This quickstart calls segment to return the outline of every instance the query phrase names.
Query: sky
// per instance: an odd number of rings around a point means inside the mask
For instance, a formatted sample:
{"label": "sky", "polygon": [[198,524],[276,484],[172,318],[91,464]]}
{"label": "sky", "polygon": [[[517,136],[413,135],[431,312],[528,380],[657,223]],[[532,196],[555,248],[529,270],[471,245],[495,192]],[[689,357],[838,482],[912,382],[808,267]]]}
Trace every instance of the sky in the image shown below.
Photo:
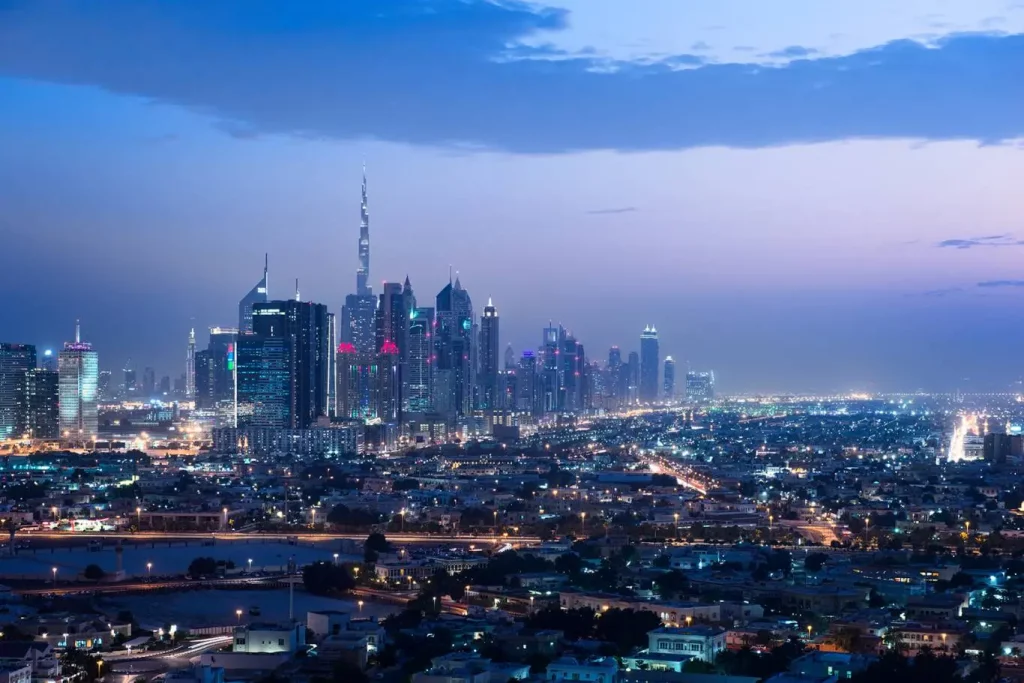
{"label": "sky", "polygon": [[1024,1],[1020,0],[544,0],[305,0],[105,0],[0,0],[0,289],[10,294],[0,320],[0,339],[55,347],[72,337],[76,317],[105,369],[154,366],[158,375],[183,373],[188,331],[237,324],[237,302],[261,276],[264,254],[269,254],[271,296],[312,298],[336,311],[355,286],[361,168],[366,162],[371,218],[371,280],[410,280],[421,305],[430,305],[454,268],[479,312],[490,296],[501,315],[502,347],[535,348],[549,319],[572,330],[593,359],[604,361],[610,344],[637,351],[644,325],[657,326],[663,353],[696,370],[714,369],[721,391],[1002,391],[1021,387],[1024,293]]}

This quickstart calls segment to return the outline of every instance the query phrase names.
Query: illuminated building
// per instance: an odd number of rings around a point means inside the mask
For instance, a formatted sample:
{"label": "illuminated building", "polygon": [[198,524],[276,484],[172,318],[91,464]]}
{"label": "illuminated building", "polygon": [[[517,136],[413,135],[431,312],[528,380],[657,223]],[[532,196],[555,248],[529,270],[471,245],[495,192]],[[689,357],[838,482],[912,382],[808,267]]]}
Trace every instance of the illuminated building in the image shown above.
{"label": "illuminated building", "polygon": [[190,329],[186,358],[185,387],[185,398],[192,401],[195,397],[196,388],[195,383],[195,359],[196,349],[194,328]]}
{"label": "illuminated building", "polygon": [[388,340],[376,354],[361,353],[349,342],[340,343],[337,350],[337,405],[336,412],[338,417],[365,421],[397,424],[401,415],[400,396],[401,378],[398,346]]}
{"label": "illuminated building", "polygon": [[242,427],[262,427],[291,428],[294,421],[294,413],[292,409],[292,356],[290,339],[279,337],[269,337],[254,335],[240,335],[237,344],[237,426]]}
{"label": "illuminated building", "polygon": [[499,340],[500,332],[499,325],[500,319],[492,301],[488,299],[488,304],[484,307],[480,325],[480,361],[478,382],[479,386],[480,407],[484,409],[494,409],[504,407],[499,392],[498,380],[499,372]]}
{"label": "illuminated building", "polygon": [[351,343],[360,353],[375,353],[379,347],[375,343],[375,312],[377,302],[373,296],[369,283],[370,261],[370,242],[368,205],[366,175],[364,166],[361,193],[360,216],[360,232],[358,244],[358,259],[356,292],[347,296],[342,310],[340,336],[342,342]]}
{"label": "illuminated building", "polygon": [[540,384],[539,388],[542,412],[549,414],[558,410],[563,380],[562,369],[558,365],[559,349],[560,345],[565,336],[565,331],[561,326],[555,327],[550,324],[543,330],[542,365],[539,378]]}
{"label": "illuminated building", "polygon": [[671,356],[667,356],[664,362],[663,375],[663,381],[664,395],[666,399],[670,400],[674,398],[675,384],[675,362]]}
{"label": "illuminated building", "polygon": [[625,367],[626,393],[626,399],[629,404],[635,404],[639,401],[640,379],[641,368],[640,357],[638,353],[634,351],[629,353],[628,357],[628,361]]}
{"label": "illuminated building", "polygon": [[702,371],[700,372],[693,371],[687,372],[686,379],[686,397],[688,401],[694,402],[709,401],[713,399],[715,394],[715,379],[713,371]]}
{"label": "illuminated building", "polygon": [[520,358],[516,375],[516,397],[515,408],[520,411],[536,415],[542,412],[542,404],[538,397],[537,384],[537,359],[533,351],[525,350]]}
{"label": "illuminated building", "polygon": [[195,353],[195,397],[196,407],[200,409],[220,409],[220,412],[233,415],[235,398],[235,368],[238,331],[232,328],[212,327],[209,331],[209,339],[207,349]]}
{"label": "illuminated building", "polygon": [[434,341],[435,345],[434,389],[433,408],[453,421],[468,414],[471,406],[473,383],[473,317],[470,297],[456,277],[454,284],[450,281],[436,296]]}
{"label": "illuminated building", "polygon": [[[287,421],[282,425],[272,424],[259,426],[286,426],[299,429],[307,428],[320,418],[328,415],[328,373],[331,366],[327,356],[331,353],[330,324],[327,309],[325,305],[293,299],[286,301],[276,301],[254,305],[252,310],[253,324],[253,335],[240,335],[239,340],[239,405],[242,401],[241,377],[247,359],[246,350],[250,348],[257,352],[253,358],[258,368],[262,362],[260,348],[276,354],[280,347],[287,356],[288,389],[285,393],[289,404]],[[250,336],[263,340],[278,339],[284,342],[283,347],[276,344],[247,346]],[[247,381],[253,381],[252,375],[247,375]],[[277,386],[276,375],[272,385]],[[245,391],[251,391],[251,383]]]}
{"label": "illuminated building", "polygon": [[75,341],[65,343],[58,359],[59,385],[59,425],[62,436],[69,440],[95,440],[98,433],[98,422],[97,401],[99,369],[97,352],[93,350],[90,344],[81,341],[80,326],[76,323]]}
{"label": "illuminated building", "polygon": [[409,358],[409,333],[410,317],[416,306],[416,301],[408,276],[403,286],[393,283],[384,283],[383,291],[380,295],[375,315],[375,347],[378,352],[389,342],[398,348],[400,373],[402,380],[399,409],[405,405],[404,397],[407,387],[406,369]]}
{"label": "illuminated building", "polygon": [[25,391],[23,400],[25,420],[25,431],[30,437],[38,439],[57,439],[60,435],[59,404],[59,371],[36,368],[26,373]]}
{"label": "illuminated building", "polygon": [[655,402],[658,397],[658,380],[660,360],[659,353],[659,344],[657,330],[652,326],[647,326],[640,336],[640,374],[639,397],[642,402]]}
{"label": "illuminated building", "polygon": [[0,440],[20,436],[26,431],[26,416],[24,412],[24,400],[26,377],[27,373],[36,368],[37,360],[36,346],[27,344],[0,343]]}
{"label": "illuminated building", "polygon": [[408,345],[406,371],[403,376],[405,386],[403,396],[405,412],[424,413],[431,409],[433,366],[432,360],[434,351],[433,346],[434,309],[430,307],[422,307],[411,310],[408,328]]}
{"label": "illuminated building", "polygon": [[252,311],[254,305],[268,302],[268,255],[265,255],[265,265],[262,279],[243,297],[239,303],[239,323],[238,328],[241,334],[248,334],[253,332],[253,318]]}

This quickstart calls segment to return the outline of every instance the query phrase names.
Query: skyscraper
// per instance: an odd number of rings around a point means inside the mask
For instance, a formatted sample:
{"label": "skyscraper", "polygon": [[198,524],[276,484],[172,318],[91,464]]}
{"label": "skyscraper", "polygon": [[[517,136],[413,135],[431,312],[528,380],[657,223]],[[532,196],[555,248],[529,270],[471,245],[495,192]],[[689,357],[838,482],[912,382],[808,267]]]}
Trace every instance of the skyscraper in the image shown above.
{"label": "skyscraper", "polygon": [[361,192],[360,223],[360,233],[358,247],[359,263],[357,269],[357,283],[356,294],[366,296],[373,294],[369,285],[370,261],[369,222],[366,171],[364,164],[363,168]]}
{"label": "skyscraper", "polygon": [[260,303],[266,303],[268,300],[268,255],[265,255],[265,265],[262,278],[239,302],[239,323],[238,328],[241,334],[248,334],[253,332],[253,321],[252,310],[254,305]]}
{"label": "skyscraper", "polygon": [[264,336],[257,333],[238,336],[237,347],[237,427],[249,427],[293,428],[297,420],[293,405],[292,347],[290,338],[279,336]]}
{"label": "skyscraper", "polygon": [[81,441],[95,440],[98,433],[98,418],[97,401],[99,369],[97,352],[93,350],[90,344],[81,341],[80,326],[76,322],[75,341],[65,343],[58,360],[59,384],[59,425],[61,434],[66,440]]}
{"label": "skyscraper", "polygon": [[499,369],[500,330],[498,313],[489,297],[487,304],[484,308],[480,324],[480,349],[479,384],[480,408],[492,410],[503,407],[500,399],[498,383]]}
{"label": "skyscraper", "polygon": [[407,371],[404,376],[405,388],[403,394],[407,412],[420,413],[430,410],[432,405],[433,363],[434,350],[433,345],[434,311],[433,307],[418,307],[411,310],[408,329],[408,352]]}
{"label": "skyscraper", "polygon": [[638,402],[640,398],[640,382],[641,366],[640,357],[637,352],[631,351],[628,356],[628,361],[625,366],[625,379],[626,391],[625,398],[627,403],[634,404]]}
{"label": "skyscraper", "polygon": [[143,369],[142,394],[143,398],[147,400],[152,398],[156,392],[156,377],[154,368],[148,366]]}
{"label": "skyscraper", "polygon": [[565,331],[561,326],[555,327],[550,323],[543,331],[542,366],[539,372],[539,386],[538,390],[541,403],[541,412],[550,413],[558,410],[562,385],[563,376],[558,363],[560,345],[565,336]]}
{"label": "skyscraper", "polygon": [[713,371],[689,371],[686,377],[686,396],[688,401],[696,402],[700,402],[712,400],[715,394],[715,379]]}
{"label": "skyscraper", "polygon": [[675,373],[675,362],[671,356],[667,356],[664,361],[663,376],[663,381],[664,395],[667,400],[672,400],[674,397]]}
{"label": "skyscraper", "polygon": [[60,437],[59,410],[59,371],[37,368],[27,372],[24,396],[25,431],[34,439],[55,439]]}
{"label": "skyscraper", "polygon": [[659,345],[657,331],[653,326],[647,326],[642,333],[640,340],[640,382],[639,397],[642,402],[655,402],[658,397],[658,381],[660,360],[659,355]]}
{"label": "skyscraper", "polygon": [[538,399],[537,382],[537,360],[533,351],[524,350],[519,361],[516,379],[517,388],[516,401],[516,408],[521,411],[527,411],[531,414],[539,414],[542,410],[542,402]]}
{"label": "skyscraper", "polygon": [[194,328],[190,329],[186,358],[185,383],[185,396],[187,400],[194,400],[196,391],[195,374],[195,359],[196,349]]}
{"label": "skyscraper", "polygon": [[454,283],[450,282],[436,296],[435,331],[434,408],[452,421],[467,414],[470,410],[473,390],[473,315],[470,297],[457,278]]}
{"label": "skyscraper", "polygon": [[27,421],[24,409],[24,397],[26,389],[26,377],[28,372],[36,368],[37,362],[37,354],[35,345],[11,343],[0,343],[0,439],[19,437],[26,432]]}
{"label": "skyscraper", "polygon": [[[285,340],[283,348],[273,344],[250,347],[258,353],[254,358],[258,366],[265,361],[260,359],[272,350],[275,354],[281,351],[288,356],[288,385],[289,407],[287,427],[299,429],[309,428],[319,417],[328,415],[327,401],[329,385],[327,374],[331,365],[328,359],[330,348],[328,315],[326,305],[289,299],[253,305],[253,336],[266,340],[273,339]],[[244,362],[249,358],[241,356],[248,334],[239,337],[239,377],[242,373]],[[239,402],[242,402],[242,386],[239,378]]]}
{"label": "skyscraper", "polygon": [[360,232],[358,246],[357,280],[355,293],[347,295],[342,310],[340,330],[341,341],[352,344],[360,353],[374,354],[378,352],[380,347],[376,344],[375,313],[377,304],[369,284],[370,262],[370,245],[367,185],[364,165],[362,181],[360,212]]}

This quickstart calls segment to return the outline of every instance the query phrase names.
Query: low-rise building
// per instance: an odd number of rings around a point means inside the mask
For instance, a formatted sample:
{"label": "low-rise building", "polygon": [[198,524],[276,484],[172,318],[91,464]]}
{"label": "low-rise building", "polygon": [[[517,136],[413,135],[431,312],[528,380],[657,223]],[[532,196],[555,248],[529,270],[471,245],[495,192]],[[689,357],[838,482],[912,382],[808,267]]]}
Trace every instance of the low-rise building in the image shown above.
{"label": "low-rise building", "polygon": [[725,629],[710,626],[699,625],[687,627],[661,627],[648,632],[649,643],[647,648],[650,653],[688,654],[706,662],[713,663],[716,656],[726,648],[726,633]]}
{"label": "low-rise building", "polygon": [[547,667],[544,678],[548,681],[578,681],[586,683],[615,683],[618,671],[618,663],[614,658],[603,657],[586,660],[581,660],[571,657],[562,657],[551,662]]}

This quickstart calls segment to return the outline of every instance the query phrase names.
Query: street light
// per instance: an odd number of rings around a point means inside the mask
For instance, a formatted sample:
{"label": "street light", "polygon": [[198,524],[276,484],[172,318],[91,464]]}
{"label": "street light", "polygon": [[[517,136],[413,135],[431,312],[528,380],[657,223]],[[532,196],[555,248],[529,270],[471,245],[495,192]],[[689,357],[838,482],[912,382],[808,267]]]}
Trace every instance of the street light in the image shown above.
{"label": "street light", "polygon": [[53,585],[55,589],[56,586],[56,580],[58,569],[55,565],[53,568],[52,566],[53,581]]}
{"label": "street light", "polygon": [[248,560],[248,569],[250,573],[252,570],[252,563],[253,561],[250,557]]}
{"label": "street light", "polygon": [[585,526],[586,512],[581,512],[581,534],[582,532],[585,536]]}
{"label": "street light", "polygon": [[142,510],[141,506],[136,508],[137,518],[137,525],[139,530],[141,531],[141,514]]}
{"label": "street light", "polygon": [[807,627],[808,637],[809,641],[812,637],[813,626],[809,624]]}
{"label": "street light", "polygon": [[362,609],[364,602],[363,600],[359,600],[357,603],[359,610],[360,614],[362,611]]}
{"label": "street light", "polygon": [[690,627],[693,619],[692,615],[687,615],[685,618],[686,623],[687,627]]}
{"label": "street light", "polygon": [[98,678],[102,678],[102,667],[104,663],[103,660],[97,660]]}
{"label": "street light", "polygon": [[146,567],[147,565],[147,575],[150,580],[151,576],[152,562],[147,562]]}
{"label": "street light", "polygon": [[237,608],[235,612],[236,616],[236,623],[240,623],[240,619],[242,614],[242,610]]}
{"label": "street light", "polygon": [[336,565],[338,564],[339,554],[340,553],[335,553],[333,554],[334,564]]}

